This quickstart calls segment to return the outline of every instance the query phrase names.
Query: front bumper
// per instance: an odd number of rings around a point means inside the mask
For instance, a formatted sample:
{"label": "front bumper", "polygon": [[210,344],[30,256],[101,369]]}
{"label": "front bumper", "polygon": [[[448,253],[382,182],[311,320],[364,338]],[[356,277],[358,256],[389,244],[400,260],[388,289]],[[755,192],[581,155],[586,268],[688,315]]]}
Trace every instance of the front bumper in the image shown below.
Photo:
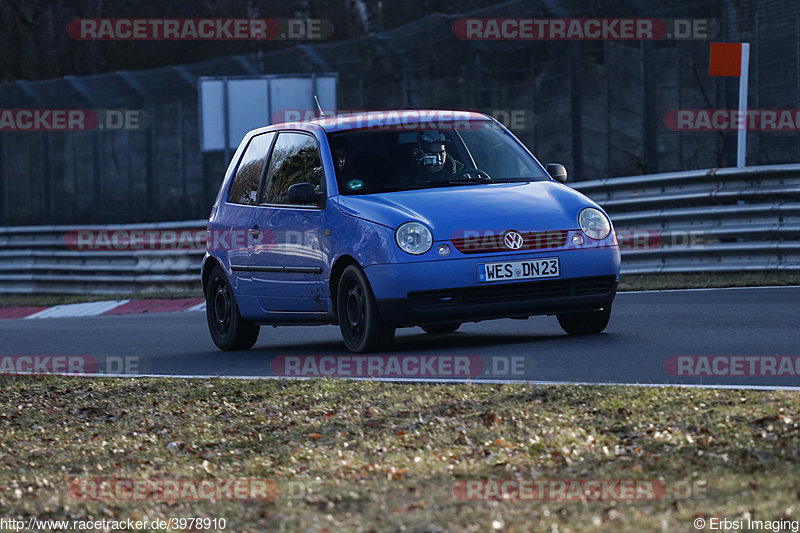
{"label": "front bumper", "polygon": [[510,283],[478,287],[468,287],[411,293],[408,298],[377,300],[379,312],[386,323],[397,326],[409,326],[442,322],[471,321],[511,317],[525,317],[533,315],[594,310],[610,305],[616,294],[617,280],[612,276]]}
{"label": "front bumper", "polygon": [[[373,289],[381,316],[386,323],[397,326],[408,326],[459,321],[468,321],[594,310],[610,305],[616,294],[620,260],[618,248],[609,247],[586,250],[568,250],[519,254],[502,254],[415,263],[369,266],[365,270]],[[558,256],[560,263],[560,274],[559,278],[482,283],[477,282],[477,265],[481,263],[523,260]]]}

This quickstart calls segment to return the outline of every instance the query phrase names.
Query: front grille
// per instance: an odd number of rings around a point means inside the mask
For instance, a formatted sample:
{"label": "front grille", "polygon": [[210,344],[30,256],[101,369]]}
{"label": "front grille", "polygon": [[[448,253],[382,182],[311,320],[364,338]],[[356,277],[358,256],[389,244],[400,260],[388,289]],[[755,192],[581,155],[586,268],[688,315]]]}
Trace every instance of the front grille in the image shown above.
{"label": "front grille", "polygon": [[[504,244],[505,231],[500,234],[464,231],[457,236],[451,237],[450,241],[457,250],[465,254],[496,252],[507,252],[511,249]],[[531,231],[527,232],[518,232],[523,238],[522,246],[512,250],[517,251],[540,249],[562,248],[567,241],[568,231],[542,231],[536,232]]]}
{"label": "front grille", "polygon": [[615,280],[614,276],[602,276],[563,280],[555,280],[514,283],[505,283],[443,290],[409,292],[408,299],[412,308],[422,310],[496,303],[535,301],[576,296],[600,296],[610,294],[614,286]]}

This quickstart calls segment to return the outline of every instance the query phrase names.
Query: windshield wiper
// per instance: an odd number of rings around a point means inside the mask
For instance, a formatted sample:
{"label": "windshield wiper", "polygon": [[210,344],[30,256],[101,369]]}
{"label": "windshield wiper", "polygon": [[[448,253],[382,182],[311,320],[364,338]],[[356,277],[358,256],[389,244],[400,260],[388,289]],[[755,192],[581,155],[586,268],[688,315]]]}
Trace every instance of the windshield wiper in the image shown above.
{"label": "windshield wiper", "polygon": [[491,183],[496,180],[490,179],[471,179],[461,177],[463,178],[457,178],[446,180],[431,180],[426,182],[427,185],[440,185],[457,184],[461,184],[468,185],[466,184],[487,183]]}
{"label": "windshield wiper", "polygon": [[427,188],[427,185],[405,185],[399,186],[385,187],[383,192],[387,192],[403,190],[415,190]]}

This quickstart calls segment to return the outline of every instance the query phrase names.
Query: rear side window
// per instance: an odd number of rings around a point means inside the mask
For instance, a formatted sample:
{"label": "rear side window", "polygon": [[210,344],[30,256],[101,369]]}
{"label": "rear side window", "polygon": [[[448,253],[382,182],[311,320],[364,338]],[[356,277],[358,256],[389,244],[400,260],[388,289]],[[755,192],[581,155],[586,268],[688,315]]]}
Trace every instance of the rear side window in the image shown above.
{"label": "rear side window", "polygon": [[273,132],[256,136],[252,138],[240,162],[228,196],[228,202],[247,205],[256,205],[257,193],[263,172],[267,155],[275,133]]}
{"label": "rear side window", "polygon": [[265,182],[259,203],[270,204],[288,204],[287,194],[290,186],[297,183],[307,182],[313,185],[316,191],[320,191],[323,173],[319,149],[316,139],[312,135],[290,132],[281,132],[275,144],[270,159]]}

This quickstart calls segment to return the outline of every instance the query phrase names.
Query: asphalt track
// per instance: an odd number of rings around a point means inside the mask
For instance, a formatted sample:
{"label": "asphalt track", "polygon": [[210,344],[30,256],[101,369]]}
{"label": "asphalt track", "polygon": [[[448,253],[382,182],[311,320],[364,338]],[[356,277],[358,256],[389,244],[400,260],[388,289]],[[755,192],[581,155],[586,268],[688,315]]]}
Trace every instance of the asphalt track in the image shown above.
{"label": "asphalt track", "polygon": [[[97,362],[91,373],[201,376],[271,377],[288,374],[308,376],[320,371],[341,376],[443,381],[449,379],[620,384],[696,384],[741,387],[800,388],[800,287],[776,287],[619,293],[609,326],[603,334],[578,337],[565,336],[554,317],[534,317],[527,320],[503,320],[464,324],[456,334],[428,335],[418,328],[398,330],[393,351],[357,360],[345,349],[336,326],[263,328],[256,346],[249,351],[221,353],[210,341],[203,312],[189,312],[74,318],[0,320],[0,363],[16,359],[3,356],[81,356]],[[774,367],[762,365],[763,356],[772,356]],[[679,375],[675,358],[681,356],[684,365]],[[702,356],[693,358],[688,367],[685,356]],[[703,368],[701,358],[712,366]]]}

